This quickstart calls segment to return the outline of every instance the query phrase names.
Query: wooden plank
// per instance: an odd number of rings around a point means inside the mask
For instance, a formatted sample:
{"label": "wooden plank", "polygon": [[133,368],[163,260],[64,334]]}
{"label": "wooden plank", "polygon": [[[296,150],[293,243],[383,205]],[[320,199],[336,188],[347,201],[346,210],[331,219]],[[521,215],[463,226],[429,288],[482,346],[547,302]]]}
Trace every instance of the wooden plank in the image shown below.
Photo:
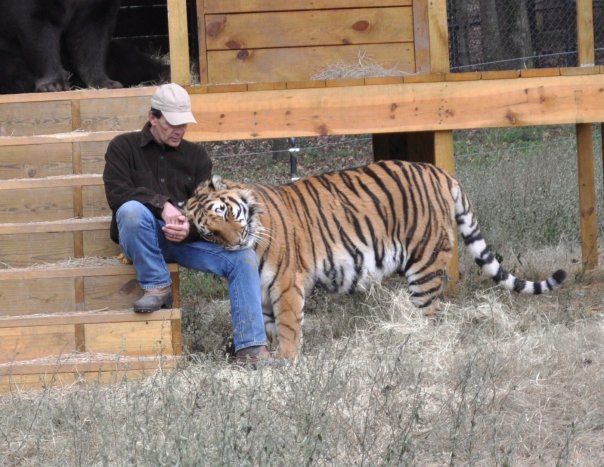
{"label": "wooden plank", "polygon": [[364,79],[366,85],[374,85],[395,84],[403,84],[403,76],[386,76],[384,77],[369,77]]}
{"label": "wooden plank", "polygon": [[85,277],[84,281],[85,297],[84,310],[108,309],[132,309],[132,303],[142,296],[142,292],[134,274],[129,275],[110,275],[91,277]]}
{"label": "wooden plank", "polygon": [[83,239],[84,257],[98,257],[105,258],[116,257],[120,252],[119,246],[112,241],[109,236],[109,230],[96,230],[83,232]]}
{"label": "wooden plank", "polygon": [[430,46],[430,72],[443,72],[445,73],[450,71],[449,58],[447,13],[446,0],[430,0],[428,3],[428,15]]}
{"label": "wooden plank", "polygon": [[[45,268],[22,268],[0,269],[0,281],[18,281],[36,279],[85,277],[134,275],[134,269],[132,265],[127,265],[120,263],[117,259],[105,260],[96,259],[93,261],[74,261],[68,264],[62,265],[50,265]],[[178,266],[174,263],[168,263],[168,267],[171,272],[178,271]]]}
{"label": "wooden plank", "polygon": [[269,82],[267,83],[249,83],[247,86],[247,90],[252,91],[266,91],[271,90],[286,89],[286,82]]}
{"label": "wooden plank", "polygon": [[28,360],[73,352],[76,348],[75,343],[74,326],[67,324],[58,324],[54,325],[50,325],[31,327],[0,328],[0,363],[5,363]]}
{"label": "wooden plank", "polygon": [[135,357],[98,355],[87,353],[83,355],[77,354],[62,356],[54,360],[44,361],[35,360],[13,364],[6,364],[0,365],[0,376],[32,375],[54,375],[74,373],[105,372],[112,372],[126,370],[154,370],[160,367],[173,368],[180,359],[170,356],[143,356]]}
{"label": "wooden plank", "polygon": [[514,79],[520,77],[520,70],[496,70],[494,71],[485,71],[481,72],[481,79],[485,80]]}
{"label": "wooden plank", "polygon": [[88,174],[97,173],[103,173],[105,162],[105,154],[109,143],[109,139],[104,141],[92,142],[83,142],[77,143],[80,145],[81,149],[82,173]]}
{"label": "wooden plank", "polygon": [[172,346],[172,351],[173,355],[182,355],[182,336],[181,319],[171,319],[171,330],[172,334],[171,338]]}
{"label": "wooden plank", "polygon": [[23,178],[35,178],[72,174],[71,143],[59,143],[51,145],[5,146],[0,147],[0,179]]}
{"label": "wooden plank", "polygon": [[365,8],[359,9],[271,12],[224,15],[205,15],[207,51],[224,50],[313,46],[367,44],[378,44],[413,41],[413,26],[412,9],[408,7],[395,7],[391,8]]}
{"label": "wooden plank", "polygon": [[71,131],[71,105],[70,101],[58,101],[54,102],[25,102],[5,103],[0,106],[0,136],[16,136],[57,133]]}
{"label": "wooden plank", "polygon": [[180,309],[164,309],[151,313],[135,313],[130,310],[90,311],[67,313],[37,314],[38,315],[0,317],[0,328],[25,327],[37,326],[90,324],[99,323],[116,323],[129,322],[152,321],[180,320],[182,315]]}
{"label": "wooden plank", "polygon": [[80,104],[80,100],[71,100],[71,130],[73,131],[77,130],[81,128],[81,121]]}
{"label": "wooden plank", "polygon": [[281,0],[205,0],[204,10],[198,8],[198,16],[202,10],[205,14],[210,13],[243,12],[271,11],[292,10],[308,10],[334,8],[368,7],[391,6],[410,6],[414,0],[288,0],[286,3]]}
{"label": "wooden plank", "polygon": [[66,175],[42,178],[32,178],[16,179],[0,180],[0,190],[12,190],[25,189],[30,190],[48,188],[77,187],[91,185],[103,185],[102,174],[79,174],[77,175]]}
{"label": "wooden plank", "polygon": [[216,83],[285,81],[308,80],[320,72],[346,64],[350,65],[359,63],[359,59],[368,60],[387,69],[395,69],[405,72],[411,72],[415,71],[414,52],[412,44],[402,43],[392,44],[371,44],[359,46],[353,45],[314,47],[298,47],[279,49],[242,50],[224,51],[208,51],[208,62],[209,82]]}
{"label": "wooden plank", "polygon": [[86,352],[86,345],[85,326],[82,324],[75,324],[74,328],[75,340],[75,350],[78,352]]}
{"label": "wooden plank", "polygon": [[289,81],[285,83],[287,89],[304,89],[325,88],[326,86],[325,80],[311,80],[309,81]]}
{"label": "wooden plank", "polygon": [[524,69],[520,71],[520,76],[524,78],[541,77],[554,76],[558,76],[562,73],[560,68],[537,68],[535,69]]}
{"label": "wooden plank", "polygon": [[598,228],[596,214],[596,197],[592,126],[591,124],[579,124],[576,126],[577,138],[578,172],[580,218],[582,253],[582,260],[583,268],[587,270],[594,269],[598,264]]}
{"label": "wooden plank", "polygon": [[582,66],[593,66],[595,62],[594,35],[593,12],[593,0],[577,0],[577,28],[578,50],[578,63]]}
{"label": "wooden plank", "polygon": [[167,0],[169,45],[171,81],[183,85],[190,84],[191,80],[190,71],[189,53],[188,32],[187,9],[186,0]]}
{"label": "wooden plank", "polygon": [[207,62],[207,52],[206,37],[205,22],[206,0],[196,0],[197,26],[197,32],[199,56],[199,79],[200,83],[204,84],[208,83]]}
{"label": "wooden plank", "polygon": [[172,283],[173,305],[175,307],[181,307],[180,292],[180,276],[177,269],[171,272],[170,276],[171,276]]}
{"label": "wooden plank", "polygon": [[[150,97],[155,92],[156,86],[148,86],[146,87],[137,87],[114,89],[86,89],[82,90],[40,93],[8,94],[0,95],[0,109],[5,104],[9,104],[14,103],[18,104],[29,103],[34,103],[36,108],[47,109],[42,103],[52,102],[57,106],[57,102],[66,103],[69,107],[69,114],[71,111],[71,100],[77,100],[100,99],[125,99],[144,96]],[[69,120],[71,125],[71,116]]]}
{"label": "wooden plank", "polygon": [[244,92],[248,90],[248,84],[217,84],[215,85],[208,85],[206,89],[208,93],[223,93],[240,92]]}
{"label": "wooden plank", "polygon": [[[72,188],[69,187],[32,189],[4,190],[3,185],[7,181],[0,181],[0,223],[17,223],[35,221],[51,221],[73,217],[73,209]],[[36,182],[36,179],[31,179],[32,182]]]}
{"label": "wooden plank", "polygon": [[104,185],[102,186],[87,186],[83,188],[82,197],[83,195],[83,215],[86,217],[94,217],[111,215],[111,211],[108,205],[105,192]]}
{"label": "wooden plank", "polygon": [[102,230],[106,235],[110,225],[111,218],[108,216],[101,217],[97,217],[77,219],[76,218],[68,219],[63,219],[55,221],[39,222],[13,223],[8,223],[0,224],[0,235],[44,233],[84,231],[89,231]]}
{"label": "wooden plank", "polygon": [[354,79],[343,79],[325,80],[325,87],[331,87],[354,86],[364,86],[365,82],[364,78],[358,78]]}
{"label": "wooden plank", "polygon": [[68,372],[54,373],[51,371],[40,374],[24,375],[0,376],[0,393],[6,393],[10,392],[39,390],[51,387],[71,387],[75,384],[89,383],[100,384],[115,384],[125,380],[138,380],[150,376],[154,370],[146,370],[137,369],[133,370],[103,371],[77,372]]}
{"label": "wooden plank", "polygon": [[[7,316],[42,313],[63,312],[67,310],[75,310],[74,291],[74,285],[73,278],[47,277],[35,281],[27,280],[3,280],[0,286],[0,299],[2,303],[0,310],[0,316]],[[6,272],[6,270],[0,270],[0,275]]]}
{"label": "wooden plank", "polygon": [[583,66],[579,67],[575,67],[561,68],[559,73],[563,76],[573,76],[582,75],[599,74],[600,70],[598,66]]}
{"label": "wooden plank", "polygon": [[406,75],[403,77],[403,81],[405,84],[418,83],[441,82],[445,80],[445,73],[430,73],[425,75]]}
{"label": "wooden plank", "polygon": [[429,73],[431,69],[430,52],[430,30],[428,8],[428,0],[413,0],[413,16],[414,36],[415,58],[416,68],[414,72],[424,74]]}
{"label": "wooden plank", "polygon": [[172,341],[171,320],[166,321],[147,321],[111,323],[84,324],[86,340],[85,345],[86,351],[96,353],[114,353],[133,356],[154,355],[173,355]]}
{"label": "wooden plank", "polygon": [[482,76],[481,72],[463,72],[459,73],[455,72],[450,73],[445,73],[445,81],[466,81],[481,80]]}
{"label": "wooden plank", "polygon": [[92,98],[81,101],[81,110],[82,128],[86,131],[94,132],[103,131],[130,131],[139,130],[143,127],[147,120],[147,116],[150,106],[150,98],[145,96],[127,98],[112,98],[98,99]]}
{"label": "wooden plank", "polygon": [[286,136],[305,136],[380,133],[481,128],[604,122],[604,74],[594,75],[452,82],[414,83],[384,85],[271,91],[271,98],[267,100],[265,92],[249,92],[233,94],[192,94],[193,111],[201,124],[189,126],[187,138],[194,141],[212,141],[230,139],[275,138]]}
{"label": "wooden plank", "polygon": [[0,262],[8,266],[17,268],[30,266],[34,264],[38,264],[65,260],[74,256],[74,249],[72,233],[37,233],[33,234],[15,233],[17,234],[4,235],[0,236]]}
{"label": "wooden plank", "polygon": [[84,278],[82,277],[73,277],[74,285],[74,291],[75,311],[81,311],[85,310],[85,299]]}
{"label": "wooden plank", "polygon": [[27,147],[39,145],[43,146],[55,144],[60,144],[78,142],[107,142],[117,135],[124,133],[124,131],[111,131],[87,132],[80,131],[76,132],[62,133],[48,135],[37,135],[5,137],[0,137],[0,148],[12,148],[20,146],[27,146]]}

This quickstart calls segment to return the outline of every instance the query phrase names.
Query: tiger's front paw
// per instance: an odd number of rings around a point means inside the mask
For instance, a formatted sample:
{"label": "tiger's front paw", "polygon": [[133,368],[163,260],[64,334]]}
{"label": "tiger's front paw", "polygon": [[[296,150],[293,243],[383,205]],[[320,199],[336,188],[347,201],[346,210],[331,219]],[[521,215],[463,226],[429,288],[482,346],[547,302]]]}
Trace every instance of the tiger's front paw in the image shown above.
{"label": "tiger's front paw", "polygon": [[117,258],[122,264],[132,264],[132,262],[129,258],[128,259],[124,253],[120,253]]}

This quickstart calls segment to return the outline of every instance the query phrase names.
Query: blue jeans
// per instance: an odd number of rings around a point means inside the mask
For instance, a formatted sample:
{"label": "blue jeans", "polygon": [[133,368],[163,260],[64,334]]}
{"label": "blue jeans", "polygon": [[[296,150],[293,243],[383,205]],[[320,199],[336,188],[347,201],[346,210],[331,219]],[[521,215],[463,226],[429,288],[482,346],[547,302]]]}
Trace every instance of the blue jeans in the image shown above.
{"label": "blue jeans", "polygon": [[171,285],[171,280],[166,262],[175,262],[185,267],[226,277],[228,281],[235,350],[239,350],[250,346],[265,345],[267,341],[263,321],[257,258],[253,250],[228,251],[218,245],[203,241],[172,243],[166,239],[162,230],[164,222],[155,218],[149,209],[138,201],[130,201],[123,204],[116,212],[116,217],[119,233],[120,246],[126,255],[133,263],[139,283],[143,289],[159,288]]}

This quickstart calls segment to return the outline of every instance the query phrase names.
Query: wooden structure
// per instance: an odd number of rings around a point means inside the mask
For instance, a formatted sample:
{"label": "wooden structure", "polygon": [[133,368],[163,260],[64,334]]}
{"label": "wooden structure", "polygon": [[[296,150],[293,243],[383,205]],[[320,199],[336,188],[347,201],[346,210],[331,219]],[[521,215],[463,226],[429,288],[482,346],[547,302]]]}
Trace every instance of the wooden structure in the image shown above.
{"label": "wooden structure", "polygon": [[[141,128],[154,87],[118,90],[90,90],[43,94],[0,96],[0,264],[0,276],[0,391],[70,382],[100,374],[102,380],[113,380],[121,375],[140,376],[161,365],[173,366],[181,347],[179,309],[140,317],[124,311],[140,293],[131,267],[116,263],[116,247],[108,239],[109,210],[106,204],[100,175],[106,146],[117,133]],[[293,16],[299,19],[311,13],[346,16],[368,4],[363,18],[383,18],[373,7],[388,5],[412,22],[413,34],[401,35],[394,45],[413,52],[407,62],[414,73],[400,77],[368,78],[348,80],[311,80],[303,74],[284,81],[281,75],[264,75],[263,81],[188,86],[198,123],[189,127],[187,138],[198,141],[373,133],[376,158],[395,157],[431,161],[452,172],[454,165],[450,131],[460,129],[559,124],[576,124],[578,137],[580,202],[584,267],[591,268],[597,264],[597,233],[591,123],[604,122],[604,68],[589,65],[594,36],[584,32],[590,23],[589,15],[580,17],[582,67],[494,72],[448,73],[444,0],[356,1],[318,0],[287,2]],[[240,66],[265,71],[264,66],[254,68],[254,58],[278,52],[257,42],[245,42],[232,30],[233,24],[249,27],[230,18],[235,15],[259,15],[262,24],[276,25],[281,1],[221,1],[197,1],[203,26],[208,77],[216,76],[213,63],[225,66],[242,50],[251,51]],[[168,0],[173,80],[189,85],[186,8],[181,0]],[[316,44],[305,48],[337,51],[356,44]],[[371,20],[354,17],[353,25],[361,22],[357,29],[373,31]],[[217,21],[223,26],[209,42],[208,29]],[[177,267],[173,267],[174,293],[178,292]],[[219,49],[225,39],[239,43]],[[314,24],[324,25],[332,22],[318,18]],[[302,40],[305,34],[292,34],[293,40]],[[384,41],[383,31],[371,37]],[[289,43],[288,50],[303,47]]]}

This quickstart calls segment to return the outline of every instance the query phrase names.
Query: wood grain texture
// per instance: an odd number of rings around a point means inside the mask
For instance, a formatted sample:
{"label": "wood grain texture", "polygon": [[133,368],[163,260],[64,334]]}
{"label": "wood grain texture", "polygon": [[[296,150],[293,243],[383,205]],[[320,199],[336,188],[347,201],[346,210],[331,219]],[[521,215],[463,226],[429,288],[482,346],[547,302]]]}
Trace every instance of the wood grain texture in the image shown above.
{"label": "wood grain texture", "polygon": [[193,112],[202,124],[189,126],[187,135],[190,140],[205,141],[232,139],[275,138],[285,136],[306,136],[442,130],[599,122],[604,121],[604,75],[568,76],[450,82],[418,83],[271,91],[270,100],[263,91],[232,94],[192,94]]}
{"label": "wood grain texture", "polygon": [[334,45],[377,44],[413,41],[413,28],[412,9],[408,7],[395,7],[391,8],[366,8],[360,9],[271,12],[225,15],[209,15],[205,16],[206,26],[207,51],[216,50],[270,48]]}
{"label": "wood grain texture", "polygon": [[430,29],[428,11],[428,0],[413,0],[413,16],[414,38],[416,73],[429,73],[431,69],[430,52]]}
{"label": "wood grain texture", "polygon": [[191,80],[190,71],[188,34],[187,7],[187,0],[167,0],[168,20],[169,51],[170,55],[170,63],[171,81],[183,85],[190,84]]}
{"label": "wood grain texture", "polygon": [[173,355],[171,321],[167,321],[149,321],[114,323],[84,324],[86,339],[86,351],[96,353],[113,353],[132,356],[147,355]]}
{"label": "wood grain texture", "polygon": [[53,325],[30,327],[4,328],[0,328],[0,363],[5,363],[39,358],[56,355],[60,355],[73,352],[76,348],[75,342],[74,327],[70,325],[61,324],[63,325]]}
{"label": "wood grain texture", "polygon": [[593,269],[598,265],[598,227],[596,213],[596,193],[593,145],[593,133],[591,124],[580,124],[576,126],[577,138],[578,170],[579,196],[580,220],[582,252],[582,262],[584,269],[588,270]]}
{"label": "wood grain texture", "polygon": [[42,177],[64,175],[72,173],[72,153],[71,143],[60,143],[49,145],[7,146],[0,146],[0,179],[23,178],[38,178]]}
{"label": "wood grain texture", "polygon": [[71,131],[71,103],[67,100],[52,102],[25,102],[3,103],[0,107],[0,136],[16,136],[59,133]]}
{"label": "wood grain texture", "polygon": [[582,66],[593,66],[595,63],[595,49],[593,15],[593,0],[576,0],[577,12],[577,31],[578,53],[578,63]]}
{"label": "wood grain texture", "polygon": [[48,221],[69,218],[73,217],[73,196],[71,187],[28,189],[3,190],[1,186],[4,182],[0,180],[0,223],[14,223],[38,221]]}
{"label": "wood grain texture", "polygon": [[0,311],[0,316],[8,316],[58,312],[71,311],[75,311],[75,295],[73,278],[50,277],[33,281],[24,279],[4,280],[0,283],[0,300],[2,304]]}
{"label": "wood grain texture", "polygon": [[135,313],[131,310],[118,310],[100,311],[96,310],[88,311],[58,313],[14,316],[4,316],[0,317],[0,328],[26,327],[68,324],[72,325],[81,324],[110,323],[151,321],[180,320],[182,315],[181,310],[177,308],[171,309],[162,309],[152,313]]}
{"label": "wood grain texture", "polygon": [[347,64],[356,64],[360,59],[377,64],[387,69],[395,68],[405,72],[414,72],[415,68],[413,45],[404,43],[396,44],[378,44],[313,47],[298,47],[278,49],[241,50],[208,52],[208,64],[209,82],[217,83],[284,81],[309,80],[316,74],[340,63]]}
{"label": "wood grain texture", "polygon": [[132,131],[141,129],[147,120],[147,114],[150,108],[150,100],[148,96],[136,96],[125,99],[120,97],[99,99],[92,98],[81,101],[81,112],[82,128],[86,131],[96,132],[99,131]]}
{"label": "wood grain texture", "polygon": [[20,233],[5,235],[0,235],[0,262],[12,267],[24,267],[44,263],[65,260],[74,256],[74,244],[71,232],[64,232],[62,233],[38,233],[30,234]]}
{"label": "wood grain texture", "polygon": [[369,7],[388,6],[410,6],[414,0],[289,0],[285,2],[281,0],[205,0],[203,9],[198,9],[198,16],[201,11],[208,13],[243,12],[298,10],[309,10],[335,8]]}

